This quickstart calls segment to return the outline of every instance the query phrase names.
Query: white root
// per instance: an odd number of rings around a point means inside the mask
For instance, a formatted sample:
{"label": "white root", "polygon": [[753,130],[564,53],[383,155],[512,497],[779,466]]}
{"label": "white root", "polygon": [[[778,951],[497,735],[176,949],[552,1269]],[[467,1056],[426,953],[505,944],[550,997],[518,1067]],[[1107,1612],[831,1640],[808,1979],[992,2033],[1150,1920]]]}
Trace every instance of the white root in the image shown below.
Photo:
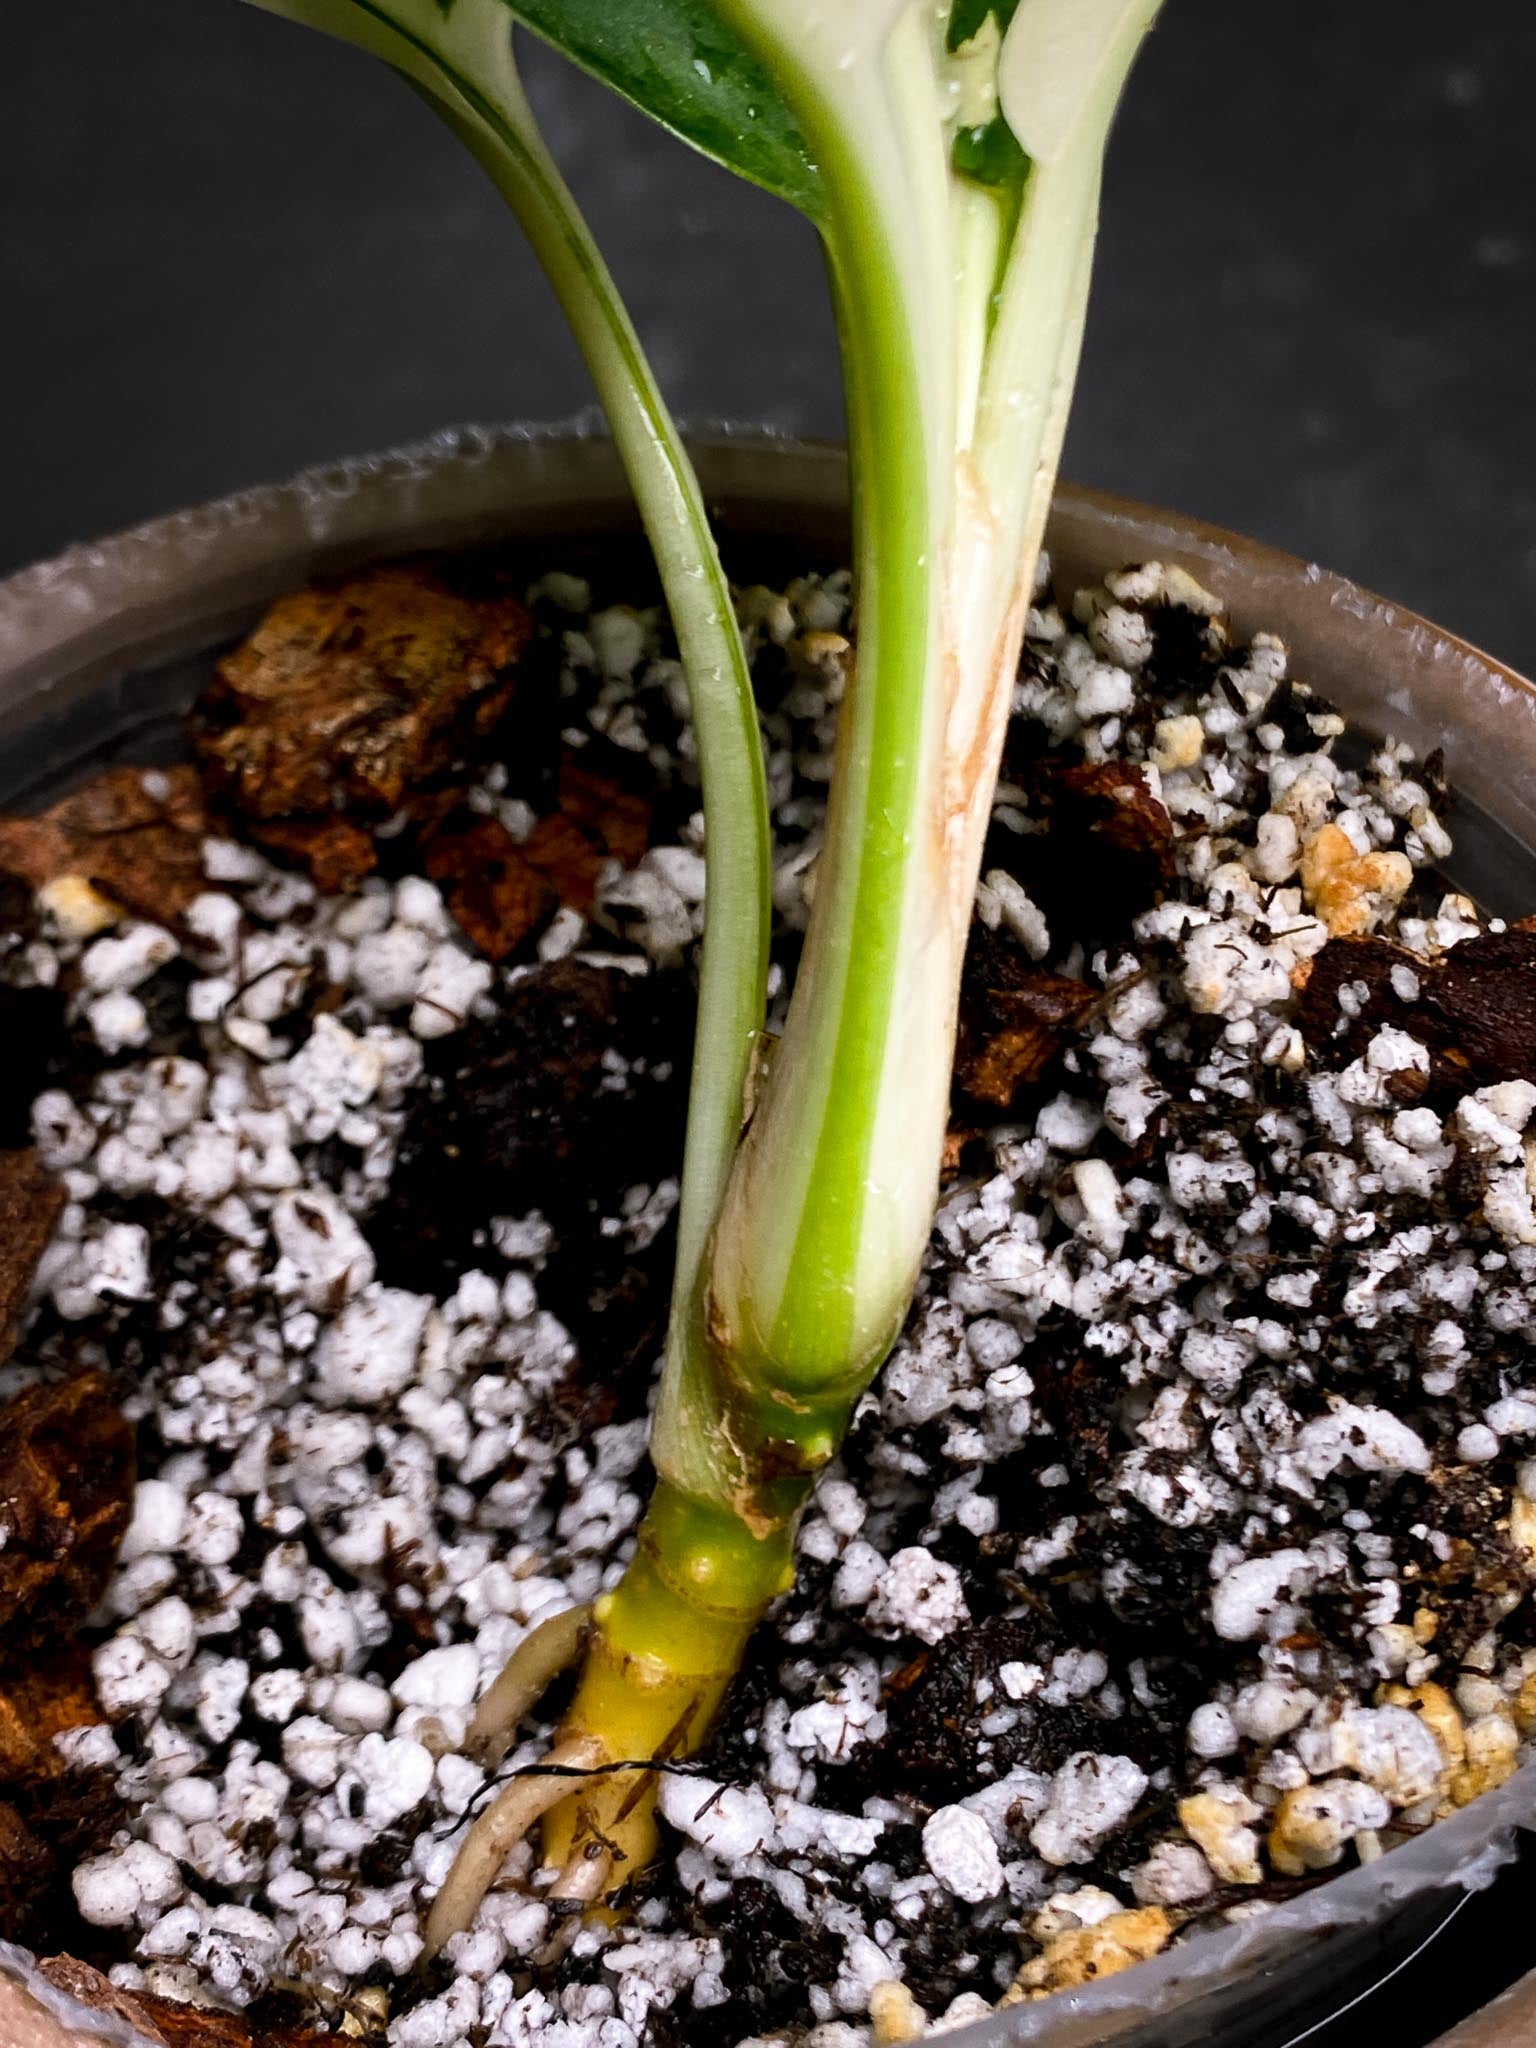
{"label": "white root", "polygon": [[519,1645],[478,1706],[464,1739],[464,1752],[491,1771],[500,1764],[520,1724],[556,1677],[573,1665],[583,1650],[591,1624],[591,1605],[582,1605],[557,1613],[538,1625]]}
{"label": "white root", "polygon": [[591,1905],[607,1891],[614,1864],[613,1854],[594,1842],[587,1852],[574,1856],[566,1866],[556,1884],[547,1895],[550,1903],[558,1905]]}
{"label": "white root", "polygon": [[562,1743],[552,1750],[538,1775],[515,1777],[471,1828],[427,1916],[423,1932],[425,1961],[430,1961],[454,1935],[467,1930],[511,1851],[545,1813],[571,1793],[570,1774],[600,1771],[611,1761],[597,1738],[583,1736]]}

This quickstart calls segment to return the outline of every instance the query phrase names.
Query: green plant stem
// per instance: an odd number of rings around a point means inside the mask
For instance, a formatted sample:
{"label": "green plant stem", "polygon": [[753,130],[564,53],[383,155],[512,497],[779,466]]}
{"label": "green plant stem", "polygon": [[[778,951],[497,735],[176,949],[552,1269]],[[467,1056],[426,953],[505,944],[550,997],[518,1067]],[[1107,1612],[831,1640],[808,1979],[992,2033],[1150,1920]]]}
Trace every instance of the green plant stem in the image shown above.
{"label": "green plant stem", "polygon": [[[653,1457],[662,1476],[691,1497],[734,1508],[765,1531],[792,1519],[814,1474],[834,1456],[855,1400],[897,1333],[921,1256],[938,1162],[892,1174],[877,1154],[882,1109],[910,1133],[914,1119],[890,1097],[893,1066],[930,1098],[917,1113],[922,1146],[942,1123],[931,1106],[948,1091],[945,1063],[905,1061],[899,1047],[912,1030],[913,955],[930,945],[922,907],[933,900],[934,850],[922,822],[944,711],[934,689],[941,636],[940,589],[931,568],[945,539],[934,509],[942,504],[944,444],[926,360],[914,334],[913,281],[867,168],[822,110],[795,99],[797,116],[808,125],[829,207],[828,261],[844,341],[859,595],[858,654],[840,717],[834,779],[808,937],[784,1033],[730,1183],[708,1267],[708,1302],[687,1347],[669,1360],[653,1432]],[[914,1210],[892,1226],[891,1203]]]}
{"label": "green plant stem", "polygon": [[502,0],[458,0],[446,14],[436,0],[254,0],[256,4],[354,42],[389,61],[434,107],[487,170],[533,246],[586,361],[631,484],[657,564],[690,692],[707,832],[708,894],[700,967],[699,1016],[686,1137],[674,1299],[686,1314],[741,1130],[747,1077],[764,1014],[771,903],[771,864],[766,785],[755,700],[730,595],[696,477],[625,307],[577,206],[540,136],[513,61],[509,12]]}
{"label": "green plant stem", "polygon": [[461,131],[512,207],[537,253],[584,355],[632,486],[661,577],[688,682],[705,808],[708,866],[707,922],[701,953],[697,1033],[684,1155],[674,1300],[686,1313],[742,1128],[747,1076],[764,1015],[771,904],[771,867],[766,780],[752,685],[729,591],[696,477],[623,303],[567,189],[542,144],[511,62],[509,33],[503,20],[498,44],[506,50],[499,94],[508,118]]}
{"label": "green plant stem", "polygon": [[[1120,85],[1150,9],[1123,10],[1119,37],[1066,117],[1051,161],[1036,164],[1022,193],[955,189],[927,139],[943,133],[933,105],[933,55],[909,33],[922,16],[910,11],[852,87],[844,84],[835,40],[819,75],[783,43],[766,46],[816,156],[826,203],[826,241],[843,347],[854,488],[859,651],[845,703],[809,931],[782,1042],[727,1190],[706,1273],[707,1301],[686,1351],[668,1364],[652,1444],[659,1471],[685,1494],[735,1509],[763,1533],[790,1523],[901,1325],[930,1227],[946,1123],[960,967],[1030,589],[1059,456],[1082,337],[1105,137]],[[803,28],[814,49],[815,9],[798,0],[736,0],[740,21]]]}

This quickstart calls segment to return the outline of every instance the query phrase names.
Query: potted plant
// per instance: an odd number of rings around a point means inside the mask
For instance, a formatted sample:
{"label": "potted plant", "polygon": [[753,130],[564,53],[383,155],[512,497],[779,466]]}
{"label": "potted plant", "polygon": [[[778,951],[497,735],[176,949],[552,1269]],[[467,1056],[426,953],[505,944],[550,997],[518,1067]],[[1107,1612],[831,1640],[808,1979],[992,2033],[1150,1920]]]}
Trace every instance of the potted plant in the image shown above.
{"label": "potted plant", "polygon": [[362,7],[325,1],[286,12],[381,54],[426,93],[486,166],[530,235],[591,365],[655,549],[689,686],[699,744],[712,873],[668,1361],[651,1444],[659,1481],[631,1571],[576,1632],[563,1621],[525,1648],[481,1713],[472,1740],[491,1750],[578,1648],[587,1673],[550,1763],[586,1774],[578,1800],[555,1778],[517,1783],[479,1823],[428,1933],[432,1948],[463,1926],[514,1844],[541,1814],[575,1881],[602,1892],[649,1861],[655,1786],[615,1763],[690,1755],[712,1728],[753,1626],[791,1579],[795,1521],[904,1319],[929,1226],[942,1151],[959,973],[1019,646],[1080,347],[1104,145],[1121,85],[1155,6],[962,5],[938,15],[891,7],[531,8],[527,20],[673,127],[809,213],[823,232],[843,339],[858,507],[859,661],[842,720],[842,755],[807,946],[780,1044],[748,1114],[750,1064],[764,1027],[769,875],[767,805],[751,690],[697,489],[629,323],[521,94],[500,0]]}
{"label": "potted plant", "polygon": [[[482,1897],[537,1823],[552,1903],[581,1908],[632,1891],[655,1851],[657,1793],[709,1740],[756,1624],[793,1582],[795,1527],[904,1322],[928,1243],[945,1144],[960,979],[1082,323],[1102,149],[1119,88],[1154,9],[1146,5],[958,4],[938,19],[919,9],[772,4],[521,7],[517,13],[697,143],[812,214],[825,237],[846,350],[854,482],[858,652],[840,669],[837,756],[803,952],[782,1028],[766,1047],[771,892],[769,806],[752,683],[697,483],[622,310],[520,95],[501,0],[287,1],[277,8],[383,55],[433,100],[492,173],[538,248],[595,373],[656,557],[689,690],[709,858],[709,892],[667,1358],[649,1444],[658,1477],[630,1565],[595,1601],[528,1632],[467,1728],[470,1755],[494,1767],[554,1677],[577,1664],[576,1689],[544,1761],[521,1766],[464,1833],[424,1929],[427,1959],[469,1928]],[[1301,868],[1310,950],[1359,937],[1406,891],[1406,855],[1362,847],[1337,825],[1280,810],[1298,844],[1274,853],[1276,891]],[[1215,664],[1225,646],[1200,588],[1159,571],[1111,586],[1082,622],[1107,667],[1130,674],[1149,611],[1206,620],[1197,663]],[[1093,750],[1035,794],[1079,854],[1125,838],[1152,784]],[[1073,1168],[1060,1218],[1112,1259],[1129,1223],[1114,1172]],[[1331,1764],[1362,1791],[1360,1824],[1319,1848],[1328,1815],[1301,1814],[1276,1867],[1295,1878],[1323,1866],[1387,1796],[1342,1748]],[[1230,1605],[1272,1612],[1324,1570],[1308,1552],[1273,1545]],[[1169,1899],[1147,1907],[1160,1923],[1101,1937],[1095,1973],[1163,1946]],[[1254,1819],[1240,1797],[1184,1823],[1206,1862]],[[1211,907],[1206,952],[1215,1015],[1245,946]],[[1259,726],[1274,694],[1262,648],[1232,688],[1236,718]],[[1147,761],[1172,778],[1193,765],[1183,712],[1160,724]],[[1022,936],[1038,908],[994,878],[988,916]],[[1301,1490],[1338,1470],[1315,1432],[1299,1466]],[[1402,1464],[1353,1458],[1354,1470],[1430,1470],[1422,1444]],[[1129,1756],[1101,1753],[1124,1765],[1130,1811],[1149,1781]],[[1297,715],[1318,740],[1336,733],[1302,691]],[[1137,858],[1172,862],[1162,818]],[[949,1802],[960,1835],[987,1830],[978,1810]],[[1409,1652],[1383,1676],[1425,1693]],[[1425,1698],[1370,1709],[1422,1716]],[[1338,1430],[1370,1431],[1357,1401]],[[1108,809],[1069,827],[1071,804]]]}

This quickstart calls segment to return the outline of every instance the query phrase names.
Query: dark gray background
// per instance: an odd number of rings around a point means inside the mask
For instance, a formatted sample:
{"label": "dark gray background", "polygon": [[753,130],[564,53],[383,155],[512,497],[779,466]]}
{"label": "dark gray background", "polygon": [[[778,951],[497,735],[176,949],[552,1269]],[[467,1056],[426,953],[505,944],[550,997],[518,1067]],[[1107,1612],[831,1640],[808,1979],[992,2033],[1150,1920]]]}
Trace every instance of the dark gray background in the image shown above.
{"label": "dark gray background", "polygon": [[[1243,528],[1339,567],[1536,669],[1536,174],[1536,8],[1507,0],[1169,0],[1114,145],[1098,290],[1068,466],[1071,474]],[[585,379],[535,269],[479,174],[406,91],[363,59],[229,0],[58,0],[0,12],[0,571],[79,537],[337,453],[362,450],[469,417],[557,417],[587,402]],[[614,261],[677,409],[834,434],[841,408],[816,248],[797,219],[699,160],[540,53],[529,68],[552,138]]]}

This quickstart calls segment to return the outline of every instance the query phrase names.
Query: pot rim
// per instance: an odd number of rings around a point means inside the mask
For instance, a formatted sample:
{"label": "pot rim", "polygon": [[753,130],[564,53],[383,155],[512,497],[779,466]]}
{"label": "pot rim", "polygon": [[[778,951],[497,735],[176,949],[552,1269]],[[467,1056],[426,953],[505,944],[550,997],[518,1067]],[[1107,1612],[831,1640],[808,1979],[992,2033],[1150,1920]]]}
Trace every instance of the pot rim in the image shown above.
{"label": "pot rim", "polygon": [[[32,720],[68,689],[97,690],[102,678],[207,643],[277,591],[306,576],[405,548],[463,544],[516,530],[519,504],[541,534],[634,530],[637,524],[613,445],[585,417],[557,424],[451,428],[389,452],[310,467],[283,483],[248,489],[75,546],[0,581],[0,692]],[[1411,738],[1446,741],[1454,780],[1529,845],[1536,845],[1536,686],[1480,649],[1321,567],[1208,523],[1067,483],[1057,490],[1048,541],[1066,581],[1112,561],[1167,558],[1215,585],[1239,633],[1270,626],[1298,646],[1324,692],[1361,700],[1361,672],[1415,681],[1457,708],[1440,731],[1423,719],[1401,680],[1366,701]],[[1429,1892],[1486,1885],[1511,1854],[1514,1829],[1536,1825],[1536,1759],[1503,1786],[1375,1864],[1346,1873],[1246,1924],[1210,1930],[1123,1975],[957,2030],[954,2048],[995,2048],[1039,2040],[1054,2048],[1104,2041],[1156,2010],[1171,2013],[1242,1966],[1258,1977],[1327,1931],[1367,1926]],[[711,425],[689,436],[706,494],[729,532],[742,523],[766,535],[765,516],[794,515],[796,541],[845,546],[848,509],[846,458],[837,443]],[[84,2041],[114,2037],[100,2014],[53,1990],[48,2003]],[[0,1974],[14,1975],[20,1952],[0,1944]],[[1524,719],[1523,744],[1509,745],[1505,720]]]}
{"label": "pot rim", "polygon": [[[605,484],[626,529],[639,530],[613,445],[594,410],[583,410],[562,420],[453,425],[390,449],[308,465],[281,481],[246,487],[77,542],[0,577],[0,660],[7,670],[29,653],[67,646],[70,638],[49,631],[48,616],[63,597],[77,626],[86,622],[86,604],[132,595],[132,580],[156,557],[197,544],[214,530],[266,525],[293,505],[308,512],[316,553],[329,554],[356,534],[341,510],[360,488],[386,481],[397,488],[447,473],[484,471],[509,450],[540,451],[580,465],[576,480],[590,506],[593,484]],[[1054,491],[1050,541],[1059,546],[1064,525],[1070,542],[1086,529],[1107,533],[1122,527],[1215,571],[1228,563],[1243,572],[1244,585],[1278,576],[1317,593],[1325,607],[1408,639],[1429,635],[1446,654],[1470,662],[1536,700],[1536,683],[1468,639],[1320,564],[1193,515],[1063,478]],[[766,483],[762,462],[792,469],[787,488],[773,491],[774,500],[793,502],[801,477],[809,477],[847,513],[847,450],[839,440],[711,419],[685,427],[685,438],[711,504],[743,495],[735,476],[723,491],[720,472],[746,470]]]}
{"label": "pot rim", "polygon": [[[518,531],[517,507],[535,506],[540,535],[594,531],[597,513],[618,532],[639,528],[614,445],[586,412],[564,422],[455,426],[392,450],[315,465],[281,483],[250,488],[83,543],[0,581],[0,671],[11,688],[48,694],[62,678],[100,680],[189,649],[186,596],[195,579],[204,608],[202,643],[235,629],[282,585],[410,547],[456,546]],[[1443,744],[1457,786],[1528,846],[1536,847],[1536,686],[1481,648],[1320,565],[1191,517],[1066,482],[1057,490],[1047,540],[1064,581],[1108,560],[1169,559],[1217,586],[1239,634],[1268,627],[1305,651],[1309,678],[1361,718],[1360,675],[1385,672],[1393,681],[1380,699],[1380,719],[1424,752]],[[688,436],[707,498],[725,526],[763,533],[765,512],[795,517],[795,535],[824,550],[847,550],[847,457],[838,443],[706,422]],[[1419,715],[1415,693],[1457,700],[1463,715],[1438,725]],[[175,605],[153,595],[170,581],[177,587]]]}

